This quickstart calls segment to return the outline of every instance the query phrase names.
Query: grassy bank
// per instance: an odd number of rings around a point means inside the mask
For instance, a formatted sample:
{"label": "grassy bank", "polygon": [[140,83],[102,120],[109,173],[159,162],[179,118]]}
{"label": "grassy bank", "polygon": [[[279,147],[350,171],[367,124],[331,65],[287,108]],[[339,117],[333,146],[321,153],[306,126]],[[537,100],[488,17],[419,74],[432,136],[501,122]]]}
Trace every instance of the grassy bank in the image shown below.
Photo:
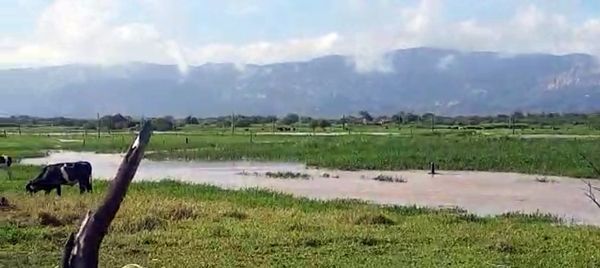
{"label": "grassy bank", "polygon": [[[554,224],[553,219],[546,217],[508,216],[481,218],[452,211],[437,211],[407,207],[383,207],[352,201],[320,202],[257,190],[229,191],[207,186],[195,186],[166,181],[155,183],[136,183],[132,185],[123,206],[114,222],[101,250],[101,266],[106,267],[119,267],[133,262],[148,267],[188,267],[273,266],[404,267],[408,266],[435,267],[511,266],[516,267],[591,267],[600,265],[600,230],[592,227],[569,227]],[[96,182],[94,194],[80,196],[75,188],[65,189],[63,198],[41,195],[29,196],[21,191],[25,180],[1,181],[0,195],[8,198],[10,205],[0,208],[0,267],[52,267],[58,263],[62,246],[69,232],[74,231],[82,214],[96,205],[107,187],[105,182]],[[16,178],[24,178],[36,170],[31,167],[16,167]]]}
{"label": "grassy bank", "polygon": [[[591,177],[595,175],[579,155],[580,151],[596,162],[600,164],[600,143],[595,139],[522,139],[518,138],[476,135],[420,135],[412,137],[365,136],[314,137],[266,136],[253,137],[251,142],[249,135],[224,136],[220,135],[197,135],[186,133],[177,135],[173,134],[155,135],[149,147],[151,153],[147,156],[154,159],[238,160],[245,159],[272,161],[295,161],[317,166],[341,169],[385,169],[390,170],[413,169],[425,169],[431,161],[436,162],[442,169],[496,171],[504,171],[580,177]],[[83,137],[65,137],[15,136],[1,139],[0,152],[23,157],[38,154],[43,150],[61,149],[106,152],[118,152],[126,148],[132,138],[128,133],[97,139],[88,137],[84,145]]]}

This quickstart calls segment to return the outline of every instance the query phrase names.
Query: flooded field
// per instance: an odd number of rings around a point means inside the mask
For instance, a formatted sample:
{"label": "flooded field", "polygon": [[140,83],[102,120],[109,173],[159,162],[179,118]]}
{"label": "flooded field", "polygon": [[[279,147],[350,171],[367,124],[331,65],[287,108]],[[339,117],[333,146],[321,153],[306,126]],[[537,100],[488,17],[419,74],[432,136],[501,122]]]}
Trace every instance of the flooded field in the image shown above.
{"label": "flooded field", "polygon": [[[425,171],[344,171],[306,168],[303,164],[242,161],[241,162],[157,161],[144,160],[134,180],[161,180],[166,178],[188,182],[209,184],[231,189],[258,187],[306,197],[324,199],[348,198],[365,200],[382,204],[416,205],[434,207],[459,207],[479,215],[501,214],[507,212],[550,213],[575,223],[600,225],[600,210],[584,196],[584,184],[582,180],[562,177],[549,177],[511,173],[460,171],[440,171],[439,175],[431,176]],[[122,156],[117,154],[97,154],[91,153],[57,152],[43,158],[24,159],[23,164],[43,164],[70,161],[86,160],[93,164],[95,178],[110,179],[116,172]],[[276,179],[264,175],[269,172],[290,172],[309,175],[311,179]],[[405,182],[389,182],[372,180],[380,174]]]}

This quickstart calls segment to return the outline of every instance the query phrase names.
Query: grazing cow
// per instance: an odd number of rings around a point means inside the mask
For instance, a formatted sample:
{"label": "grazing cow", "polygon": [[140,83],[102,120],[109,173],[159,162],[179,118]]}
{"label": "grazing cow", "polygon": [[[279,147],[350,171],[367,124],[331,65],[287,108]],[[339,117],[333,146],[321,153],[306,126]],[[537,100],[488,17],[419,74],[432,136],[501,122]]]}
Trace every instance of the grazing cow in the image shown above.
{"label": "grazing cow", "polygon": [[92,184],[91,179],[92,167],[89,162],[80,161],[80,162],[63,163],[47,165],[36,178],[30,181],[26,186],[26,191],[30,193],[35,193],[42,190],[47,194],[55,188],[59,197],[61,194],[61,185],[67,185],[72,186],[79,183],[80,193],[88,192],[92,192]]}
{"label": "grazing cow", "polygon": [[8,178],[11,179],[12,175],[10,168],[12,164],[12,158],[8,156],[3,155],[1,156],[0,157],[0,169],[6,169],[6,170],[8,174]]}
{"label": "grazing cow", "polygon": [[12,164],[12,158],[8,156],[2,155],[0,157],[0,168],[10,168],[10,167]]}

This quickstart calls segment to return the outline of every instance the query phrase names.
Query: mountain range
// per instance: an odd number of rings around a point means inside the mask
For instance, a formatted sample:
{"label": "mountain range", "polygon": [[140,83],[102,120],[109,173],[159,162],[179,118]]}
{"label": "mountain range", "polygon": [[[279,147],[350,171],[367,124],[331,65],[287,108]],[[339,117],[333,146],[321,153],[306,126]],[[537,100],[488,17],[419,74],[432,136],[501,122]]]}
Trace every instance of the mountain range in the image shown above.
{"label": "mountain range", "polygon": [[72,64],[59,66],[0,70],[0,116],[15,115],[85,117],[95,117],[96,113],[105,114],[121,113],[134,116],[185,115],[206,116],[232,114],[280,115],[292,112],[310,116],[337,117],[366,110],[374,114],[392,114],[401,111],[417,113],[432,112],[438,114],[455,115],[511,113],[515,111],[530,112],[588,112],[600,110],[600,70],[595,56],[584,54],[552,55],[548,54],[511,54],[492,52],[471,52],[423,47],[391,51],[381,58],[388,68],[369,71],[357,70],[352,57],[337,55],[326,56],[302,62],[288,62],[264,65],[238,65],[226,63],[211,63],[190,67],[187,73],[181,74],[176,66],[142,63],[133,63],[109,66]]}

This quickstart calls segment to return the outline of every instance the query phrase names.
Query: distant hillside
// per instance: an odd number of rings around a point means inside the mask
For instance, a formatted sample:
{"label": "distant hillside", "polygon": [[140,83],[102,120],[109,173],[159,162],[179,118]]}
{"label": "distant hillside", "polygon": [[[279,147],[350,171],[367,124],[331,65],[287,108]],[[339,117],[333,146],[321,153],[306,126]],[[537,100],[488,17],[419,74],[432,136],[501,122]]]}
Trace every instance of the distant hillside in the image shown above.
{"label": "distant hillside", "polygon": [[138,63],[107,67],[84,65],[71,65],[26,69],[0,70],[0,115],[23,114],[42,116],[59,116],[92,117],[98,112],[102,114],[117,113],[152,116],[169,114],[179,116],[191,114],[201,116],[229,114],[233,112],[245,114],[282,114],[293,112],[302,114],[335,117],[366,109],[375,114],[392,114],[402,110],[419,113],[432,112],[440,114],[484,114],[507,113],[517,110],[532,112],[584,112],[600,110],[600,70],[593,56],[581,54],[559,56],[540,54],[507,55],[490,52],[466,52],[428,48],[415,48],[395,51],[386,54],[386,61],[391,67],[389,72],[356,72],[352,59],[342,56],[328,56],[305,62],[292,62],[259,66],[250,64],[238,69],[234,64],[207,64],[191,68],[187,76],[181,76],[175,66]]}

